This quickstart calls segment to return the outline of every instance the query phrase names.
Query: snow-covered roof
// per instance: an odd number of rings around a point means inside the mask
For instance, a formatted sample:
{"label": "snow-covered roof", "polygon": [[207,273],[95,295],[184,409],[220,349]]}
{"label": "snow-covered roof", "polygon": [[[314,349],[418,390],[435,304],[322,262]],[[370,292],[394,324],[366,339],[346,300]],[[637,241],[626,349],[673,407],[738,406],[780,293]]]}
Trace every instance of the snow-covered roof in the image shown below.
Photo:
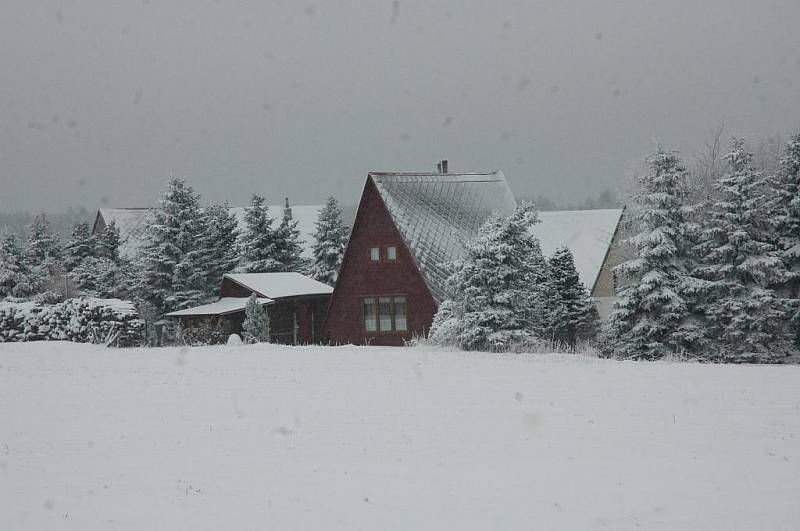
{"label": "snow-covered roof", "polygon": [[[249,298],[247,297],[242,298],[238,297],[225,297],[213,303],[203,305],[192,308],[177,311],[166,314],[166,316],[173,317],[191,316],[224,315],[244,311]],[[263,305],[275,302],[268,298],[257,298],[258,302]]]}
{"label": "snow-covered roof", "polygon": [[148,214],[151,210],[144,208],[100,208],[97,216],[101,216],[107,225],[113,221],[119,231],[120,237],[120,244],[119,249],[120,255],[127,258],[131,258],[136,255],[142,243],[147,227]]}
{"label": "snow-covered roof", "polygon": [[447,274],[443,266],[461,257],[463,250],[462,242],[472,239],[493,212],[503,215],[512,215],[517,203],[501,171],[485,173],[369,173],[415,261],[434,298],[441,300],[446,297],[445,282]]}
{"label": "snow-covered roof", "polygon": [[[148,225],[148,216],[152,210],[144,208],[100,208],[97,215],[102,217],[107,224],[114,220],[120,233],[120,255],[129,259],[135,256],[142,244]],[[323,205],[297,205],[291,207],[292,219],[297,221],[302,248],[302,257],[307,258],[313,257],[313,249],[315,224]],[[236,217],[240,235],[246,231],[245,215],[245,207],[233,207],[228,210]],[[279,205],[268,206],[269,215],[278,222],[284,218],[284,207]]]}
{"label": "snow-covered roof", "polygon": [[553,211],[539,213],[540,223],[534,226],[533,232],[540,241],[542,250],[545,256],[550,256],[558,247],[567,246],[572,253],[579,276],[586,288],[591,292],[598,277],[623,213],[621,209]]}
{"label": "snow-covered roof", "polygon": [[233,273],[224,275],[224,277],[261,295],[273,299],[298,296],[330,294],[334,291],[332,287],[296,272],[276,272],[274,273]]}

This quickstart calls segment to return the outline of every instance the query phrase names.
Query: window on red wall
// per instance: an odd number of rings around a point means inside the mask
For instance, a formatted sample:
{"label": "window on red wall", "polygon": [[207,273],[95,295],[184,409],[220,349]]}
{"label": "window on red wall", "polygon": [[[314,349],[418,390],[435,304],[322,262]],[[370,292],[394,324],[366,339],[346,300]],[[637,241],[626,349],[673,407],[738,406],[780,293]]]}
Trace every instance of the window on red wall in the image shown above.
{"label": "window on red wall", "polygon": [[372,332],[377,331],[377,314],[375,300],[374,298],[364,298],[364,318],[365,330],[368,332]]}
{"label": "window on red wall", "polygon": [[397,258],[397,250],[396,246],[387,246],[386,249],[386,256],[387,260],[391,261],[395,261]]}
{"label": "window on red wall", "polygon": [[364,327],[366,332],[403,332],[407,331],[407,314],[406,296],[378,296],[364,298]]}
{"label": "window on red wall", "polygon": [[406,296],[395,296],[393,302],[395,330],[400,331],[407,331],[406,308]]}
{"label": "window on red wall", "polygon": [[373,247],[371,248],[370,249],[370,260],[373,261],[380,261],[380,248],[378,247]]}
{"label": "window on red wall", "polygon": [[380,297],[378,300],[379,328],[380,331],[392,331],[392,297]]}

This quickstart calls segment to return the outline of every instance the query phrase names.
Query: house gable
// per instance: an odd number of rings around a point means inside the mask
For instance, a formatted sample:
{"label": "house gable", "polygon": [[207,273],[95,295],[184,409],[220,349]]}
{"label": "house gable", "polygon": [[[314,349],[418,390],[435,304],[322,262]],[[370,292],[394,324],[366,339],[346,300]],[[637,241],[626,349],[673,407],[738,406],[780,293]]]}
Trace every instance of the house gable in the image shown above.
{"label": "house gable", "polygon": [[623,209],[623,211],[613,233],[596,280],[591,289],[592,296],[596,298],[611,298],[616,297],[618,286],[613,273],[614,268],[622,263],[627,259],[625,251],[623,230],[621,230],[625,213]]}
{"label": "house gable", "polygon": [[[328,340],[336,344],[346,344],[400,345],[415,335],[425,335],[430,328],[437,306],[403,238],[393,220],[372,178],[368,177],[364,188],[351,235],[328,312],[325,333]],[[379,296],[406,296],[407,332],[367,332],[364,319],[364,299]],[[387,248],[391,246],[396,247],[396,260],[387,260]],[[370,256],[370,249],[379,248],[380,259],[374,262]]]}

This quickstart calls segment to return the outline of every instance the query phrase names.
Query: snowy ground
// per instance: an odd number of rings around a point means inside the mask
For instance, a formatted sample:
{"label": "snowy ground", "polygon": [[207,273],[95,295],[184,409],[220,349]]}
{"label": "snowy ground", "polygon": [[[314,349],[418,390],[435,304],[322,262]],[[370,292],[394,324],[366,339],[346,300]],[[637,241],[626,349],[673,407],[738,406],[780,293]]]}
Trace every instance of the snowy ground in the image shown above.
{"label": "snowy ground", "polygon": [[0,529],[176,529],[797,529],[800,525],[800,367],[625,363],[555,356],[497,356],[383,348],[315,348],[263,347],[121,350],[65,343],[0,344]]}

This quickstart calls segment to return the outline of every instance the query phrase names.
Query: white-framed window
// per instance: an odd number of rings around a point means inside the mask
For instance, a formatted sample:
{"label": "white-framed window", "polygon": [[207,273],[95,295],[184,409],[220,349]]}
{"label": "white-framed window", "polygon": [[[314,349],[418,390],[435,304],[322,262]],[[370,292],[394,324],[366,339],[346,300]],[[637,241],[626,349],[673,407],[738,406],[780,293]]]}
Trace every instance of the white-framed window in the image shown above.
{"label": "white-framed window", "polygon": [[396,246],[387,246],[386,249],[386,256],[387,260],[391,261],[395,261],[397,258],[397,250]]}
{"label": "white-framed window", "polygon": [[406,306],[406,296],[395,296],[393,301],[394,327],[396,331],[407,331]]}
{"label": "white-framed window", "polygon": [[371,247],[370,250],[370,257],[371,261],[376,261],[374,262],[380,261],[380,248],[378,247]]}
{"label": "white-framed window", "polygon": [[364,298],[364,318],[365,330],[368,332],[372,332],[377,331],[377,315],[376,302],[374,298]]}
{"label": "white-framed window", "polygon": [[392,330],[392,297],[380,297],[378,300],[379,330],[388,332]]}
{"label": "white-framed window", "polygon": [[407,300],[406,296],[371,296],[363,298],[364,327],[366,332],[405,332],[408,330],[407,319]]}

